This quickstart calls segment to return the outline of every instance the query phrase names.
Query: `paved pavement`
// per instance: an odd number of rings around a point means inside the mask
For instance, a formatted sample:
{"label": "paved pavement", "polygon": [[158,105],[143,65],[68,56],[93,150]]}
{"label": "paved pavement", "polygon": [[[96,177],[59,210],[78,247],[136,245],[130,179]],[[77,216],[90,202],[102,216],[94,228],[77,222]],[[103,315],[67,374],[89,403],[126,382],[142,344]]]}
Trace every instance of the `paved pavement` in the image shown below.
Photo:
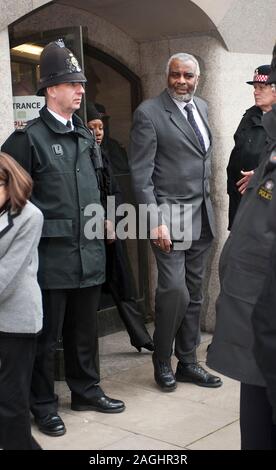
{"label": "paved pavement", "polygon": [[[151,355],[148,351],[137,352],[130,344],[125,331],[100,338],[101,384],[106,394],[112,397],[124,400],[127,408],[123,413],[110,415],[92,411],[78,412],[70,410],[70,393],[65,382],[56,382],[56,389],[60,399],[60,413],[67,427],[67,433],[60,437],[50,437],[41,433],[33,425],[33,434],[45,450],[172,450],[192,449],[199,450],[237,450],[240,445],[238,411],[239,395],[239,384],[223,376],[223,386],[217,389],[204,388],[191,384],[179,383],[175,392],[167,393],[161,392],[154,382]],[[212,336],[204,333],[199,350],[199,359],[204,366],[206,348]],[[176,367],[176,361],[172,362]]]}

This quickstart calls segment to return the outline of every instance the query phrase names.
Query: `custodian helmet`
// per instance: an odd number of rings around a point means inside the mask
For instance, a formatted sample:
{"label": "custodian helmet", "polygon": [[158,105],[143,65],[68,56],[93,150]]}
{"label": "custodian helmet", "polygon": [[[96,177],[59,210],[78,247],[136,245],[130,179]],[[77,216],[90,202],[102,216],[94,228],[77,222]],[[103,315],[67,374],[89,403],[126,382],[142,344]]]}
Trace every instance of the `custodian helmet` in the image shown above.
{"label": "custodian helmet", "polygon": [[57,41],[52,42],[45,46],[40,57],[40,79],[38,84],[37,95],[42,96],[44,93],[44,89],[48,87],[63,83],[70,83],[74,82],[79,83],[84,83],[87,81],[76,58],[73,54],[65,45],[62,39],[58,39]]}

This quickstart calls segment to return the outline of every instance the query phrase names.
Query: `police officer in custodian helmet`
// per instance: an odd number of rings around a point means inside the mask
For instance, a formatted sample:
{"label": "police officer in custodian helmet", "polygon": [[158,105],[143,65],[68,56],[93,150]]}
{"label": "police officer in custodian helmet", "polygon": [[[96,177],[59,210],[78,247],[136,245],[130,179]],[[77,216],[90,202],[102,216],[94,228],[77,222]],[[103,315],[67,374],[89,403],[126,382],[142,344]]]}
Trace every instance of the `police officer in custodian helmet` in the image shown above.
{"label": "police officer in custodian helmet", "polygon": [[15,131],[3,145],[2,150],[11,154],[31,175],[34,181],[32,201],[43,213],[45,219],[39,249],[39,266],[38,279],[42,290],[44,317],[42,334],[38,338],[38,349],[33,372],[31,403],[31,410],[40,431],[51,436],[63,435],[66,431],[64,423],[58,414],[58,398],[54,391],[54,359],[57,342],[62,334],[63,338],[66,381],[71,391],[71,408],[76,411],[91,410],[107,413],[115,413],[123,411],[125,407],[122,401],[112,399],[105,395],[99,384],[100,378],[97,364],[98,350],[97,323],[97,310],[100,296],[101,286],[105,280],[105,248],[103,239],[85,236],[84,230],[86,219],[84,214],[86,206],[92,203],[102,205],[93,150],[95,142],[93,136],[74,112],[80,108],[86,79],[73,53],[67,48],[61,39],[47,45],[42,52],[40,60],[40,77],[37,94],[46,96],[46,104],[40,112],[40,116],[27,124],[24,129]]}

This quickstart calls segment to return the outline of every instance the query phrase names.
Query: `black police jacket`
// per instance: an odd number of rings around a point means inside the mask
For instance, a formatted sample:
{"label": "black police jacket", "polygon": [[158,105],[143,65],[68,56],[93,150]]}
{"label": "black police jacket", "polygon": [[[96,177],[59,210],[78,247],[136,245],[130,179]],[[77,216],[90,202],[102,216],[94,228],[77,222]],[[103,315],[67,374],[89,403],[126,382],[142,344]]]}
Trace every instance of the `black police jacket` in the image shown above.
{"label": "black police jacket", "polygon": [[[103,239],[92,239],[89,221],[91,217],[91,211],[86,207],[91,204],[101,207],[100,192],[96,175],[92,161],[93,155],[94,140],[91,134],[76,115],[73,116],[74,131],[73,132],[54,118],[45,106],[40,113],[40,117],[30,122],[24,129],[15,131],[2,146],[2,150],[13,156],[30,174],[34,181],[32,201],[43,213],[45,220],[39,250],[39,268],[38,277],[41,288],[46,289],[78,288],[102,284],[105,280],[105,248]],[[100,216],[102,222],[104,217]]]}
{"label": "black police jacket", "polygon": [[[261,371],[266,382],[268,397],[272,406],[273,414],[273,421],[276,425],[276,363],[275,359],[276,355],[276,232],[275,234],[273,247],[267,268],[267,276],[265,280],[264,287],[252,314],[252,321],[255,341],[254,344],[254,353],[256,361]],[[275,142],[276,149],[276,104],[272,108],[272,113],[267,113],[264,118],[264,123],[266,131],[270,139]],[[275,218],[275,211],[273,215],[273,221]]]}
{"label": "black police jacket", "polygon": [[229,197],[229,224],[228,229],[230,230],[237,210],[241,199],[241,195],[238,190],[236,185],[237,181],[241,179],[241,170],[249,171],[255,169],[259,164],[262,153],[265,147],[266,139],[266,134],[262,124],[262,118],[263,114],[261,109],[256,106],[253,106],[246,111],[234,135],[235,145],[231,153],[227,169],[227,190]]}
{"label": "black police jacket", "polygon": [[276,239],[274,245],[263,290],[260,296],[252,314],[252,322],[255,341],[254,344],[254,353],[256,361],[264,377],[266,383],[268,395],[273,411],[273,421],[276,425]]}

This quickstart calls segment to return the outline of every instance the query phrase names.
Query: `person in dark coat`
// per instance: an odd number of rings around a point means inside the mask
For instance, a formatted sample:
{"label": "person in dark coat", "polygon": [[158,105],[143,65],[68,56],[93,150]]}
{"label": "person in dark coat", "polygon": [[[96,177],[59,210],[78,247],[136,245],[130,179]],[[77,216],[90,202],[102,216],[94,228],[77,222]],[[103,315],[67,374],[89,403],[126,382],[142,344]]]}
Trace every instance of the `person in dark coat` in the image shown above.
{"label": "person in dark coat", "polygon": [[65,377],[71,392],[71,408],[76,411],[93,410],[108,413],[122,412],[125,407],[122,401],[111,399],[105,395],[99,384],[97,314],[102,285],[105,281],[105,249],[103,236],[95,238],[89,231],[88,226],[90,212],[85,209],[93,203],[99,208],[97,221],[100,227],[104,225],[104,213],[96,170],[97,167],[94,138],[75,113],[80,107],[84,91],[83,84],[86,80],[77,60],[70,50],[66,48],[62,40],[58,40],[47,45],[42,52],[40,60],[40,78],[37,95],[45,95],[46,103],[40,113],[40,117],[28,123],[24,129],[15,131],[2,146],[3,150],[11,154],[32,175],[34,182],[32,201],[43,212],[45,220],[39,250],[39,265],[38,278],[42,291],[44,317],[43,330],[38,342],[38,350],[35,363],[32,384],[31,410],[40,431],[51,436],[58,436],[66,433],[65,425],[57,412],[58,406],[58,398],[54,391],[54,362],[56,346],[61,334],[63,338],[65,369]]}
{"label": "person in dark coat", "polygon": [[[267,271],[267,275],[263,290],[253,311],[252,316],[252,321],[254,336],[254,355],[257,363],[262,373],[266,383],[266,392],[263,398],[263,402],[271,419],[272,415],[273,424],[271,429],[274,434],[275,449],[276,447],[276,365],[275,361],[276,353],[276,316],[275,312],[276,306],[276,237],[275,237]],[[275,143],[275,159],[276,157],[276,105],[274,105],[268,122],[266,128],[269,136]],[[274,64],[272,61],[272,72],[268,80],[276,87],[276,45],[274,51]]]}
{"label": "person in dark coat", "polygon": [[95,108],[99,113],[104,126],[104,135],[102,143],[102,146],[108,154],[112,171],[116,180],[116,175],[129,174],[130,170],[129,171],[128,158],[127,151],[119,141],[113,138],[110,134],[110,126],[109,122],[110,116],[106,111],[105,106],[99,103],[95,103]]}
{"label": "person in dark coat", "polygon": [[276,242],[275,240],[272,253],[263,290],[252,313],[252,321],[254,336],[254,355],[257,363],[261,371],[266,383],[265,395],[263,399],[270,418],[272,417],[275,442],[276,442],[276,366],[275,362],[276,354]]}
{"label": "person in dark coat", "polygon": [[272,103],[275,103],[275,95],[272,90],[270,85],[265,85],[271,69],[269,65],[260,65],[254,72],[253,80],[246,83],[253,85],[254,93],[255,105],[248,109],[245,113],[234,135],[235,145],[231,153],[227,169],[227,190],[229,197],[229,222],[228,229],[230,230],[242,196],[243,185],[252,172],[259,164],[266,140],[266,134],[262,124],[262,120],[263,114],[271,110]]}
{"label": "person in dark coat", "polygon": [[[254,344],[254,354],[259,367],[261,370],[266,382],[269,401],[272,407],[273,413],[273,421],[276,426],[276,367],[275,363],[276,351],[276,316],[275,312],[276,300],[276,239],[275,239],[272,252],[270,257],[265,284],[261,295],[259,298],[252,315],[252,321],[255,341]],[[273,108],[273,112],[269,123],[268,132],[272,139],[276,142],[276,104]],[[275,48],[275,62],[274,69],[269,79],[272,83],[276,84],[276,45]]]}
{"label": "person in dark coat", "polygon": [[[124,241],[116,238],[114,242],[106,245],[107,265],[107,278],[105,286],[111,294],[116,305],[120,316],[126,328],[129,335],[131,344],[140,352],[142,348],[148,349],[150,351],[154,351],[154,344],[145,326],[142,313],[139,310],[135,299],[136,295],[133,277],[127,253],[127,248]],[[87,126],[95,135],[96,142],[101,145],[104,138],[104,124],[101,113],[97,109],[94,104],[89,102],[87,105]],[[102,153],[104,165],[110,181],[107,191],[110,195],[115,195],[116,200],[115,205],[117,206],[122,202],[122,195],[112,171],[108,152],[105,146],[102,146]]]}
{"label": "person in dark coat", "polygon": [[[249,182],[247,189],[243,197],[230,234],[222,252],[219,265],[221,289],[217,302],[216,316],[216,324],[213,340],[208,350],[207,363],[213,369],[241,382],[240,407],[241,450],[268,449],[276,449],[276,427],[273,421],[272,409],[267,397],[267,379],[269,375],[262,353],[255,351],[257,362],[253,351],[254,336],[251,318],[259,317],[257,333],[258,337],[257,346],[265,339],[264,333],[266,330],[267,345],[272,344],[266,323],[269,313],[274,316],[274,309],[266,311],[267,301],[267,287],[271,280],[271,255],[276,238],[276,132],[276,108],[274,104],[271,111],[263,116],[263,125],[267,135],[267,142],[259,165]],[[276,97],[275,85],[268,78],[268,83]],[[266,278],[269,271],[269,279]]]}
{"label": "person in dark coat", "polygon": [[10,156],[1,152],[0,157],[0,449],[9,450],[39,450],[40,447],[31,434],[31,425],[29,409],[30,401],[31,380],[36,349],[37,336],[42,328],[42,307],[41,292],[37,280],[38,258],[38,248],[43,222],[43,217],[41,211],[28,201],[32,188],[32,181],[28,173]]}

